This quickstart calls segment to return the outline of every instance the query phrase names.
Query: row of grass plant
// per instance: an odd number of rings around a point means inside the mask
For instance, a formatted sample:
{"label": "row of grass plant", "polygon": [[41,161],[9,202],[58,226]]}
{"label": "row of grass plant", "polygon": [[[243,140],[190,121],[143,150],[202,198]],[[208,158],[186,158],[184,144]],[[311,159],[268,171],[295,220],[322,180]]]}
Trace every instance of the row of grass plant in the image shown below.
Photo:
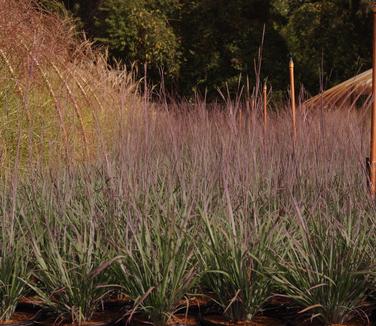
{"label": "row of grass plant", "polygon": [[102,309],[103,303],[116,293],[125,294],[133,303],[133,307],[121,314],[124,319],[144,318],[157,325],[165,325],[190,294],[209,296],[229,320],[248,320],[263,312],[266,304],[275,296],[283,296],[299,307],[299,314],[321,321],[323,325],[346,322],[354,318],[366,319],[375,302],[371,294],[375,292],[375,223],[372,211],[355,212],[342,216],[343,210],[329,202],[316,213],[306,211],[293,201],[291,211],[284,212],[249,198],[252,208],[247,213],[234,207],[229,195],[223,192],[224,205],[211,212],[206,202],[196,208],[186,201],[182,189],[175,189],[172,193],[167,190],[168,186],[157,181],[147,194],[130,202],[109,195],[103,174],[91,175],[68,172],[61,177],[44,178],[18,186],[16,203],[3,197],[1,233],[2,254],[0,262],[1,319],[10,319],[21,297],[33,293],[43,302],[44,309],[53,313],[60,320],[69,320],[77,324],[93,319],[94,314]]}

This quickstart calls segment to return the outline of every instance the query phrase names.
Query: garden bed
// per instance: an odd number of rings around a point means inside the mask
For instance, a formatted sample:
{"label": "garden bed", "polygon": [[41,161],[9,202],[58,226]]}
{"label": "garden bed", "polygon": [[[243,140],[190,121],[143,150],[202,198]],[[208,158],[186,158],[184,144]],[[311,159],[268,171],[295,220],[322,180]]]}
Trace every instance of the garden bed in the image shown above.
{"label": "garden bed", "polygon": [[[311,321],[309,315],[300,314],[296,306],[289,300],[278,298],[274,298],[266,305],[263,313],[256,315],[251,321],[233,321],[229,320],[222,314],[212,312],[218,310],[214,303],[209,301],[200,295],[188,300],[190,304],[189,308],[185,307],[186,313],[178,313],[170,317],[165,324],[167,326],[323,326],[324,324],[318,321]],[[130,321],[128,320],[131,307],[129,300],[117,300],[113,296],[108,303],[104,304],[105,310],[95,313],[91,321],[87,322],[82,322],[80,326],[117,326],[129,324],[135,326],[141,326],[154,325],[151,321],[139,314],[135,314]],[[23,297],[18,307],[11,320],[1,323],[0,325],[13,326],[22,326],[41,325],[45,326],[56,325],[73,326],[78,324],[66,322],[50,312],[41,310],[35,297]],[[376,320],[367,320],[365,318],[350,321],[342,324],[332,324],[329,326],[367,326],[374,325]]]}

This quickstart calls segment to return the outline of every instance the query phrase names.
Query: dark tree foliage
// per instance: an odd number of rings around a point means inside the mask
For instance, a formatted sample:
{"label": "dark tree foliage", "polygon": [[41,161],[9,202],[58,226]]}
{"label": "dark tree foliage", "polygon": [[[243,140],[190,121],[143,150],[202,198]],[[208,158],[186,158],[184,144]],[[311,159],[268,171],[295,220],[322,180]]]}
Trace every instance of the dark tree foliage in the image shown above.
{"label": "dark tree foliage", "polygon": [[265,26],[261,78],[268,78],[275,90],[286,90],[288,85],[288,52],[292,53],[296,62],[297,80],[313,93],[319,90],[321,80],[326,87],[334,84],[370,67],[371,61],[371,17],[366,0],[152,0],[61,0],[67,9],[80,19],[82,26],[90,38],[108,47],[112,56],[128,64],[135,62],[141,65],[148,63],[149,75],[154,82],[158,82],[162,71],[169,87],[182,95],[191,95],[194,90],[215,94],[217,88],[228,87],[236,91],[240,75],[254,80],[254,61],[257,57]]}
{"label": "dark tree foliage", "polygon": [[232,88],[236,87],[240,74],[254,76],[254,61],[258,56],[258,50],[261,44],[264,26],[266,31],[263,53],[264,68],[262,74],[265,78],[268,74],[277,87],[283,87],[284,64],[287,56],[287,48],[285,42],[273,25],[274,14],[271,9],[270,0],[195,0],[186,2],[183,8],[183,19],[181,23],[181,31],[184,61],[181,73],[182,86],[184,90],[189,91],[193,88],[207,88],[211,90],[224,87],[226,83]]}
{"label": "dark tree foliage", "polygon": [[290,0],[290,6],[287,15],[288,21],[284,32],[286,41],[295,56],[300,79],[304,82],[305,86],[312,91],[316,92],[320,86],[320,79],[324,82],[324,86],[328,86],[350,77],[371,66],[371,17],[364,1],[358,0],[305,1],[297,0]]}

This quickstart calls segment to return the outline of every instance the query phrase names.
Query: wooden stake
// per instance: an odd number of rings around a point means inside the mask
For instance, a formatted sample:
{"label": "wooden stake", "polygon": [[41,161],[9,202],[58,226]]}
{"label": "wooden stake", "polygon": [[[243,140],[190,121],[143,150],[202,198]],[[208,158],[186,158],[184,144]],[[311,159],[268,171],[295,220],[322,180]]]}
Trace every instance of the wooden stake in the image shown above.
{"label": "wooden stake", "polygon": [[370,165],[369,169],[370,173],[369,179],[370,183],[370,192],[372,197],[375,198],[376,196],[376,3],[373,3],[371,8],[373,13],[373,70],[372,75],[373,73],[372,83],[373,99],[371,125],[371,135],[370,156]]}
{"label": "wooden stake", "polygon": [[268,124],[267,101],[267,84],[268,83],[264,82],[263,91],[263,109],[264,127],[264,133],[266,134]]}
{"label": "wooden stake", "polygon": [[292,116],[292,120],[293,136],[295,142],[297,136],[296,125],[296,108],[295,91],[295,87],[294,68],[294,63],[292,58],[291,56],[289,64],[290,76],[290,92]]}

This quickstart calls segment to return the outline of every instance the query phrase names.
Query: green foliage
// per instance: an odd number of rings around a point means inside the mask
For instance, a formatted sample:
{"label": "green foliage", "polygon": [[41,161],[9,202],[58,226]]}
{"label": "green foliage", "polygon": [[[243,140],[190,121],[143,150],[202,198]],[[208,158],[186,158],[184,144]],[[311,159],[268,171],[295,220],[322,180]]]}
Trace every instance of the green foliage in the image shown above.
{"label": "green foliage", "polygon": [[224,311],[225,316],[232,320],[250,320],[261,310],[262,306],[272,294],[272,282],[270,276],[270,269],[273,263],[271,254],[279,237],[273,229],[273,219],[271,215],[262,222],[240,216],[235,216],[233,224],[216,217],[214,221],[203,214],[203,219],[206,226],[206,235],[202,242],[203,250],[198,252],[205,272],[202,281],[203,285],[214,293],[214,299]]}
{"label": "green foliage", "polygon": [[15,311],[21,297],[27,294],[27,287],[25,282],[29,281],[31,274],[31,264],[30,253],[28,247],[29,242],[27,238],[26,233],[21,226],[17,218],[18,214],[11,210],[15,204],[15,197],[11,198],[4,198],[4,194],[9,193],[11,187],[5,184],[7,179],[3,174],[0,180],[2,184],[0,188],[0,266],[0,325],[4,321],[9,321]]}
{"label": "green foliage", "polygon": [[282,88],[283,83],[275,75],[283,76],[283,62],[280,58],[287,55],[287,50],[283,41],[274,28],[272,22],[274,18],[270,8],[270,1],[261,1],[257,0],[247,1],[241,0],[231,1],[219,1],[209,0],[207,1],[188,1],[183,9],[183,18],[181,24],[185,62],[182,68],[182,88],[187,92],[192,91],[188,87],[213,90],[224,87],[229,84],[230,89],[236,89],[240,74],[254,76],[254,60],[258,58],[258,50],[262,43],[263,29],[266,24],[266,35],[263,54],[265,68],[262,72],[263,76],[270,75],[272,82]]}
{"label": "green foliage", "polygon": [[124,58],[128,62],[136,62],[151,65],[155,72],[159,68],[164,68],[167,73],[172,76],[177,74],[179,66],[178,40],[170,26],[166,17],[157,6],[147,6],[144,1],[137,1],[131,0],[127,1],[111,0],[105,0],[99,7],[94,21],[96,33],[94,38],[101,43],[108,46],[112,54],[118,58]]}
{"label": "green foliage", "polygon": [[35,260],[35,278],[39,281],[35,283],[28,283],[43,303],[45,307],[56,313],[61,320],[70,320],[74,323],[80,324],[84,321],[90,320],[98,308],[103,298],[109,291],[106,275],[102,272],[112,263],[104,260],[106,247],[98,231],[99,226],[93,219],[86,219],[86,213],[77,201],[75,201],[76,206],[67,207],[68,212],[61,221],[54,211],[56,206],[49,204],[45,205],[44,200],[48,200],[48,196],[40,197],[36,195],[39,203],[32,204],[34,209],[25,216],[29,224],[32,220],[33,213],[37,216],[42,213],[49,217],[47,221],[37,220],[30,226],[32,246]]}
{"label": "green foliage", "polygon": [[370,20],[360,3],[356,5],[354,0],[350,6],[349,2],[333,0],[329,1],[305,1],[304,3],[292,2],[287,13],[288,22],[284,31],[285,37],[296,60],[298,75],[309,89],[317,91],[320,84],[320,77],[332,84],[354,75],[359,71],[369,67],[371,59],[370,47],[371,43],[370,30]]}
{"label": "green foliage", "polygon": [[289,239],[285,256],[281,257],[278,269],[280,273],[275,279],[281,290],[297,303],[302,308],[302,312],[308,313],[312,319],[318,319],[326,325],[335,324],[342,324],[352,319],[365,307],[368,289],[368,278],[372,273],[372,258],[371,249],[368,242],[374,232],[374,227],[365,228],[362,224],[367,222],[367,218],[362,218],[351,216],[344,221],[326,216],[314,216],[307,221],[300,216],[300,227],[295,235],[288,233]]}
{"label": "green foliage", "polygon": [[[113,265],[113,283],[118,284],[123,292],[135,301],[134,310],[130,313],[129,318],[136,312],[141,314],[155,325],[164,325],[173,315],[180,303],[193,287],[197,278],[197,264],[194,253],[193,230],[188,225],[186,213],[178,208],[179,203],[173,197],[162,200],[176,205],[168,208],[160,206],[161,198],[161,192],[145,194],[145,201],[140,208],[144,214],[140,220],[130,217],[127,221],[120,223],[129,226],[129,228],[118,228],[115,238],[119,239],[115,245],[116,252],[124,257],[118,263]],[[143,211],[151,204],[150,212]],[[176,215],[172,215],[170,210],[174,210]]]}
{"label": "green foliage", "polygon": [[16,243],[12,243],[15,239],[10,240],[9,237],[2,237],[0,240],[1,251],[0,252],[0,321],[10,320],[17,306],[19,300],[26,292],[26,286],[25,281],[28,281],[31,274],[26,252],[25,248],[26,244],[24,239],[17,239]]}
{"label": "green foliage", "polygon": [[218,0],[191,0],[187,1],[169,0],[107,0],[103,1],[65,0],[65,5],[83,20],[85,29],[92,38],[109,47],[111,56],[129,62],[149,63],[152,82],[160,82],[159,68],[163,68],[167,76],[167,81],[174,81],[173,85],[182,95],[191,95],[193,91],[208,91],[215,95],[217,88],[229,87],[230,90],[237,91],[239,76],[255,77],[254,61],[257,57],[265,25],[265,40],[263,44],[261,78],[267,77],[275,90],[286,90],[288,82],[287,53],[292,52],[296,62],[297,81],[303,84],[312,92],[317,92],[321,82],[324,87],[341,81],[371,66],[371,24],[367,0],[306,0],[236,0],[232,1]]}

